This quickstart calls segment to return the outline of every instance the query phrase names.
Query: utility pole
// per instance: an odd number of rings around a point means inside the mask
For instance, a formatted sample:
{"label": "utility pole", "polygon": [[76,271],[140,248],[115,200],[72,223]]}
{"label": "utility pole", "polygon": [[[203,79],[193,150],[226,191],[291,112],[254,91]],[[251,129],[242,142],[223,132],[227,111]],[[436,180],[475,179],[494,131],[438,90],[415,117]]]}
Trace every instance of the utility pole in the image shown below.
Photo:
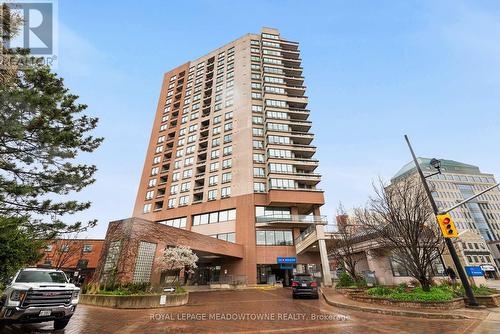
{"label": "utility pole", "polygon": [[[455,248],[450,238],[445,238],[445,242],[454,263],[468,299],[469,305],[475,307],[480,306],[476,299],[473,293],[472,289],[468,280],[465,272],[461,264],[459,259]],[[405,138],[411,153],[417,170],[434,212],[435,216],[439,215],[440,213],[436,203],[435,202],[422,170],[418,162],[408,137],[406,134]]]}

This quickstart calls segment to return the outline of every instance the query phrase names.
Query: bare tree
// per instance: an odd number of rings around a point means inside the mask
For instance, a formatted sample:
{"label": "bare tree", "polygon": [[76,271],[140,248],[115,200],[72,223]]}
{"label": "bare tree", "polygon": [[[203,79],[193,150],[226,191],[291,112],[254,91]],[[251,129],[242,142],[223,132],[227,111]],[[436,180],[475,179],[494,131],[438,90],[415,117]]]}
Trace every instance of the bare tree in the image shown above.
{"label": "bare tree", "polygon": [[360,259],[356,254],[354,247],[357,239],[355,238],[357,231],[356,225],[350,223],[349,219],[341,203],[337,211],[337,222],[338,230],[335,234],[335,240],[332,246],[328,249],[329,256],[335,259],[338,264],[342,263],[345,269],[354,280],[357,280],[356,265]]}
{"label": "bare tree", "polygon": [[65,268],[69,265],[73,263],[78,261],[82,256],[84,241],[79,239],[76,233],[71,236],[66,238],[60,239],[55,239],[51,246],[55,247],[53,252],[51,252],[52,257],[51,260],[53,268],[60,269]]}
{"label": "bare tree", "polygon": [[435,260],[439,258],[444,249],[444,244],[426,193],[421,183],[414,178],[408,177],[387,186],[380,179],[378,185],[374,184],[375,196],[371,197],[366,208],[356,210],[355,220],[364,225],[383,247],[391,249],[393,260],[403,267],[412,277],[419,281],[424,291],[429,291],[432,280],[432,266]]}

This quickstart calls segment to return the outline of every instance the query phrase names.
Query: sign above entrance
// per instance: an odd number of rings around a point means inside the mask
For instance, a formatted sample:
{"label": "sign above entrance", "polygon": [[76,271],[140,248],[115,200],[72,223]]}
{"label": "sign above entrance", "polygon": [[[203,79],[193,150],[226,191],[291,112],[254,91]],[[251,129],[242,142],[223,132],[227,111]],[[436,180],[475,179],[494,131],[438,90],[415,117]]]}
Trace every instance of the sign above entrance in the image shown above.
{"label": "sign above entrance", "polygon": [[277,257],[277,263],[280,264],[293,264],[297,262],[297,261],[296,257]]}

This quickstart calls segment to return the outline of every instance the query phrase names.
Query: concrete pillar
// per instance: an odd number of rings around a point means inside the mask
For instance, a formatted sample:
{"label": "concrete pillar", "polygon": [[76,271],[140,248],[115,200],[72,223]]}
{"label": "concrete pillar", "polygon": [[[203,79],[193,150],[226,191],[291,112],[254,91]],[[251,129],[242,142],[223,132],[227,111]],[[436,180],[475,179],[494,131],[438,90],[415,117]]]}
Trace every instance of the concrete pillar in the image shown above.
{"label": "concrete pillar", "polygon": [[332,286],[332,280],[329,263],[327,250],[326,245],[323,225],[316,225],[316,233],[318,241],[318,244],[320,255],[322,270],[323,284],[326,286]]}

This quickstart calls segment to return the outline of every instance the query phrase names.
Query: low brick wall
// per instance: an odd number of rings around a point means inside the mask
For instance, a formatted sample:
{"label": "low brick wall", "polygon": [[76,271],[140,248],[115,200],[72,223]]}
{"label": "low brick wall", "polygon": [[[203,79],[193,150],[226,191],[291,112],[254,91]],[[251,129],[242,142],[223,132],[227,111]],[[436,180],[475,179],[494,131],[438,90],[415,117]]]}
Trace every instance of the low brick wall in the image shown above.
{"label": "low brick wall", "polygon": [[445,310],[462,308],[465,306],[463,298],[456,298],[449,301],[399,301],[378,297],[374,297],[366,295],[360,294],[347,294],[347,297],[353,300],[363,302],[385,305],[414,309],[440,309]]}
{"label": "low brick wall", "polygon": [[[479,295],[475,295],[476,299],[480,305],[483,305],[487,307],[500,307],[500,294],[496,294],[492,295],[485,296]],[[468,301],[467,297],[465,300]]]}
{"label": "low brick wall", "polygon": [[90,294],[84,294],[80,296],[80,303],[82,304],[121,309],[135,309],[158,308],[177,306],[184,305],[188,303],[189,294],[187,293],[173,294],[168,294],[162,295],[158,294],[152,295],[143,295],[121,296]]}
{"label": "low brick wall", "polygon": [[337,288],[336,286],[335,290],[340,293],[345,294],[353,294],[364,293],[366,292],[366,288]]}

